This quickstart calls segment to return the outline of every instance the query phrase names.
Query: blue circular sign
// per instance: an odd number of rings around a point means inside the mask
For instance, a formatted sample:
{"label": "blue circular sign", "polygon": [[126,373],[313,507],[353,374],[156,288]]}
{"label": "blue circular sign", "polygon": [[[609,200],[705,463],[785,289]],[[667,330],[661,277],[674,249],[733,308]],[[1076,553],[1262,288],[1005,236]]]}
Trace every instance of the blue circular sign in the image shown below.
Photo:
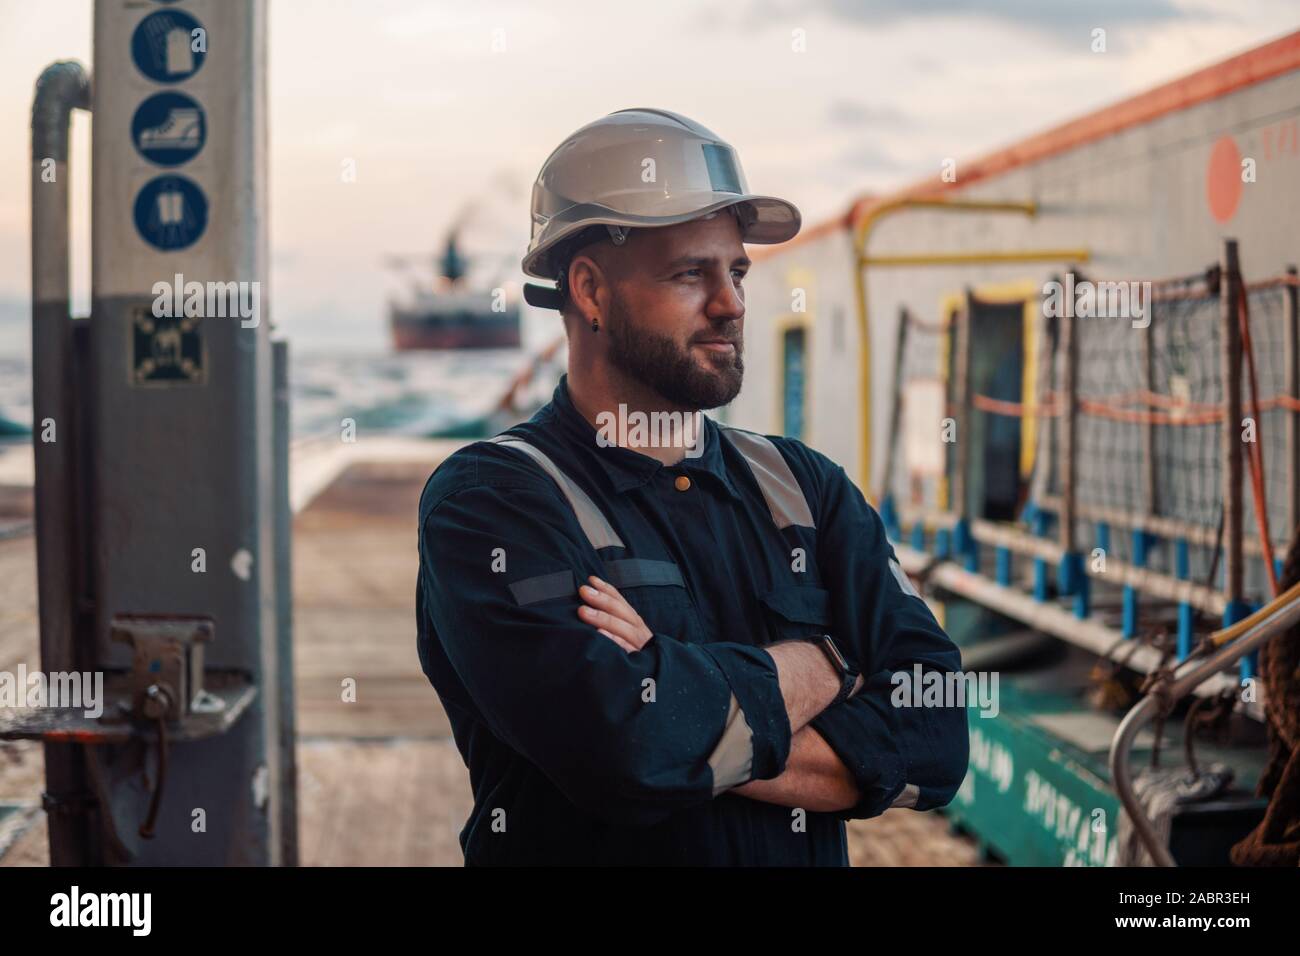
{"label": "blue circular sign", "polygon": [[165,251],[183,249],[193,244],[204,233],[208,218],[208,203],[200,188],[192,181],[182,176],[170,174],[153,178],[139,191],[134,204],[134,222],[141,237],[155,248]]}
{"label": "blue circular sign", "polygon": [[146,159],[163,166],[175,166],[192,159],[202,148],[206,139],[206,120],[202,109],[196,101],[183,93],[163,92],[151,96],[138,107],[132,122],[132,138],[138,150]]}
{"label": "blue circular sign", "polygon": [[132,57],[137,67],[146,77],[161,83],[174,83],[187,79],[199,70],[205,60],[207,41],[206,32],[194,17],[182,11],[166,10],[150,14],[137,25],[131,40]]}

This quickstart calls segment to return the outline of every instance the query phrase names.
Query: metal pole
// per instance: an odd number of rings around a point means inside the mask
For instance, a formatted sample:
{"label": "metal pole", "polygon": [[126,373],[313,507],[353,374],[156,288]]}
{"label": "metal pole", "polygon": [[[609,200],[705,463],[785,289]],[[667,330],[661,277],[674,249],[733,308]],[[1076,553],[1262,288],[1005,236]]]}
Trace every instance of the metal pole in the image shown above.
{"label": "metal pole", "polygon": [[1030,487],[1030,502],[1036,504],[1041,503],[1048,492],[1051,467],[1051,440],[1053,436],[1055,416],[1050,413],[1049,405],[1052,399],[1051,388],[1055,355],[1053,337],[1040,300],[1034,319],[1037,326],[1035,368],[1036,437],[1035,442],[1033,470]]}
{"label": "metal pole", "polygon": [[274,647],[277,715],[273,745],[279,750],[280,777],[277,798],[272,800],[272,811],[278,815],[277,839],[280,849],[279,865],[296,867],[299,862],[297,815],[296,728],[293,661],[291,568],[292,516],[288,481],[291,422],[288,345],[281,340],[272,343],[274,415],[273,459],[275,472],[275,544],[276,580],[282,583],[276,594],[277,629],[274,642],[268,640],[267,645]]}
{"label": "metal pole", "polygon": [[1063,403],[1060,416],[1061,429],[1058,449],[1059,457],[1058,467],[1061,486],[1061,505],[1058,517],[1060,543],[1063,551],[1069,553],[1075,550],[1075,482],[1077,395],[1077,354],[1073,291],[1073,274],[1067,272],[1063,299],[1064,311],[1061,317],[1060,348],[1063,357],[1061,395]]}
{"label": "metal pole", "polygon": [[[1143,481],[1147,513],[1153,516],[1159,514],[1158,489],[1156,459],[1155,425],[1149,422],[1143,426]],[[1154,314],[1154,303],[1149,301],[1143,304],[1148,311],[1148,324],[1141,332],[1145,385],[1147,391],[1153,393],[1155,389],[1154,348],[1153,338],[1155,333]]]}
{"label": "metal pole", "polygon": [[1241,600],[1243,588],[1242,540],[1242,451],[1239,429],[1242,421],[1241,376],[1242,348],[1237,314],[1239,305],[1237,293],[1239,272],[1237,242],[1231,239],[1225,239],[1221,264],[1221,353],[1225,416],[1222,437],[1222,452],[1224,460],[1222,497],[1224,512],[1224,589],[1230,615]]}
{"label": "metal pole", "polygon": [[[80,574],[85,551],[76,520],[78,499],[76,458],[73,354],[69,283],[69,126],[72,109],[90,109],[90,79],[81,64],[65,60],[48,66],[37,81],[32,110],[32,150],[31,209],[33,436],[41,668],[45,671],[78,672],[85,670],[78,644],[77,611]],[[74,744],[44,744],[46,788],[43,800],[47,814],[51,864],[56,866],[98,864],[88,827],[90,802],[81,747]]]}
{"label": "metal pole", "polygon": [[[1287,275],[1290,282],[1284,287],[1287,304],[1284,339],[1285,385],[1287,395],[1293,399],[1300,399],[1300,318],[1297,306],[1300,291],[1297,287],[1297,270],[1295,265],[1287,268]],[[1287,411],[1286,444],[1286,458],[1291,464],[1287,471],[1287,520],[1286,539],[1290,538],[1300,521],[1300,413],[1293,408]]]}
{"label": "metal pole", "polygon": [[970,367],[972,300],[971,292],[967,290],[963,307],[955,317],[957,323],[954,362],[954,387],[957,410],[957,427],[953,491],[950,507],[959,520],[968,516],[970,449],[972,441],[972,414]]}
{"label": "metal pole", "polygon": [[902,376],[910,314],[904,305],[899,311],[899,322],[896,342],[894,386],[891,398],[890,422],[885,453],[885,460],[880,489],[876,497],[877,503],[883,503],[892,490],[891,484],[896,457],[896,450],[900,427],[903,383]]}

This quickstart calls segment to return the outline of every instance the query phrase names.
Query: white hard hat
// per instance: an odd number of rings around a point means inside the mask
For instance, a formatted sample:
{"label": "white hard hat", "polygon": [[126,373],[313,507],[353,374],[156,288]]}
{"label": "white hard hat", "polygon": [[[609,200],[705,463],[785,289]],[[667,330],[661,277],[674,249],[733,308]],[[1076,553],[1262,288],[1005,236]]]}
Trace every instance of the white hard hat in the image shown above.
{"label": "white hard hat", "polygon": [[563,274],[572,251],[606,234],[620,245],[631,228],[667,226],[700,218],[728,207],[739,217],[744,242],[765,244],[784,242],[798,233],[802,219],[796,206],[782,199],[749,193],[736,152],[715,134],[686,117],[665,110],[637,108],[618,111],[589,124],[569,136],[546,160],[533,187],[531,203],[532,237],[521,267],[530,276],[558,281],[556,290],[526,283],[525,296],[532,305],[558,309],[564,297]]}

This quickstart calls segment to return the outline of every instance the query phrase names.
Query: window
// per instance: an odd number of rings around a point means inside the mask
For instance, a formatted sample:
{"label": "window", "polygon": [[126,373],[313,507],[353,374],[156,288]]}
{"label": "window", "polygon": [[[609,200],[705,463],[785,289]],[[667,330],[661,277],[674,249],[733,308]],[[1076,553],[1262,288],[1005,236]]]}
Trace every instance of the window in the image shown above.
{"label": "window", "polygon": [[807,358],[806,353],[807,338],[805,327],[797,326],[786,329],[782,334],[782,432],[785,436],[802,440],[806,430]]}

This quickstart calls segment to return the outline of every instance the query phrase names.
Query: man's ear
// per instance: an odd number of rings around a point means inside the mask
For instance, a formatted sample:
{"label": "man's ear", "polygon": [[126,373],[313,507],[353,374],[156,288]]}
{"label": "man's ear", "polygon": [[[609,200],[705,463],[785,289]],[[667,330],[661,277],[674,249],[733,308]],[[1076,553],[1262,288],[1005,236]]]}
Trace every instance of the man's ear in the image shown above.
{"label": "man's ear", "polygon": [[568,297],[580,321],[587,322],[594,316],[599,316],[604,313],[607,294],[607,276],[603,268],[591,255],[577,255],[570,263],[568,269]]}

